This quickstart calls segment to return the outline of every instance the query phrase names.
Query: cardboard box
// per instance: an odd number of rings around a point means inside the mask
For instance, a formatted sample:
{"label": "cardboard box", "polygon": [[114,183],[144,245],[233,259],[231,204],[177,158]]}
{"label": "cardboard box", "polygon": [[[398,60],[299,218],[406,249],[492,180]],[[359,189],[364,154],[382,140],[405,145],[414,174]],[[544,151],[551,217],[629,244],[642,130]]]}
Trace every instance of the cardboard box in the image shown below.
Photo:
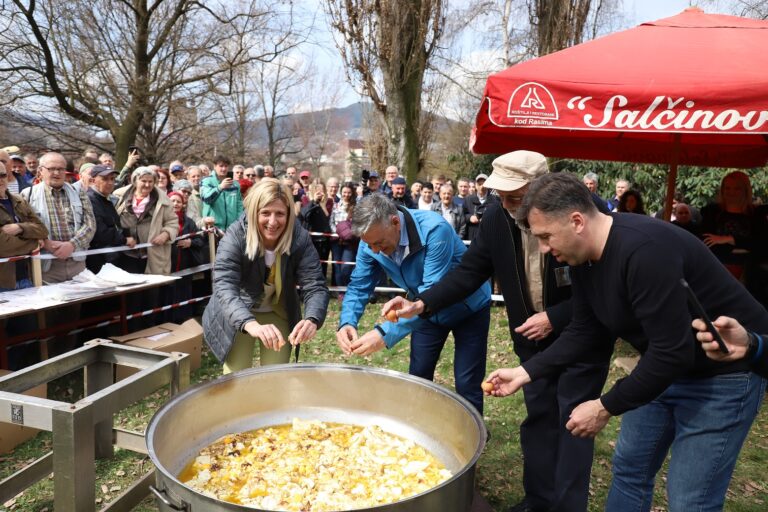
{"label": "cardboard box", "polygon": [[[7,454],[20,444],[34,437],[40,430],[10,423],[0,422],[0,454]],[[25,392],[23,394],[42,398],[47,398],[47,384],[44,383]],[[0,370],[0,376],[4,376],[12,372],[5,370]]]}
{"label": "cardboard box", "polygon": [[[127,335],[112,337],[113,341],[136,347],[165,352],[180,352],[190,354],[190,372],[200,368],[203,331],[202,326],[194,319],[190,319],[181,324],[165,323],[146,329],[135,332]],[[116,373],[115,380],[118,381],[139,371],[138,369],[124,366],[116,366]]]}

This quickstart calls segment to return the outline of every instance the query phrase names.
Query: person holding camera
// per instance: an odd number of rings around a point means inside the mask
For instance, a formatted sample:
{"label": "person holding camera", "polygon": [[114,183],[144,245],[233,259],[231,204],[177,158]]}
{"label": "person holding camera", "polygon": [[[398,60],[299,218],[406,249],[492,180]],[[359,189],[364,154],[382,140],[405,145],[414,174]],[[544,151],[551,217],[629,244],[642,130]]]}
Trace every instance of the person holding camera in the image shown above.
{"label": "person holding camera", "polygon": [[381,181],[377,171],[373,170],[371,171],[364,169],[361,173],[361,183],[363,191],[363,197],[368,195],[372,193],[381,192]]}
{"label": "person holding camera", "polygon": [[[303,226],[309,231],[315,233],[331,233],[330,220],[331,211],[327,207],[325,186],[321,183],[315,183],[307,186],[306,195],[309,199],[306,205],[302,206],[300,212],[300,220]],[[327,260],[330,252],[330,239],[324,235],[312,235],[312,242],[318,254],[320,260]],[[323,277],[327,272],[327,263],[322,263],[321,266]]]}
{"label": "person holding camera", "polygon": [[202,217],[213,217],[215,226],[224,231],[239,218],[243,211],[243,204],[239,183],[234,180],[233,174],[229,169],[231,162],[226,156],[218,155],[214,161],[214,175],[208,177],[203,180],[200,189],[200,194],[203,204]]}

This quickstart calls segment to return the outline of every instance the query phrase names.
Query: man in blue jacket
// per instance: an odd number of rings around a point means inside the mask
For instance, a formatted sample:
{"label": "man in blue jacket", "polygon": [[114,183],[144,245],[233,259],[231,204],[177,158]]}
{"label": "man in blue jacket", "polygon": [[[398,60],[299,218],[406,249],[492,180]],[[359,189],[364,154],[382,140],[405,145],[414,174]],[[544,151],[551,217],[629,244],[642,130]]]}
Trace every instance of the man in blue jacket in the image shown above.
{"label": "man in blue jacket", "polygon": [[368,355],[384,348],[390,348],[407,335],[412,333],[409,374],[432,380],[435,368],[449,332],[453,333],[455,340],[454,373],[456,390],[482,413],[483,394],[480,386],[483,380],[486,365],[487,343],[490,315],[490,287],[487,282],[465,299],[426,319],[414,318],[378,324],[368,333],[358,337],[357,326],[368,301],[383,271],[413,299],[439,281],[459,263],[466,248],[451,226],[437,212],[410,210],[396,206],[382,194],[372,194],[361,200],[355,208],[352,229],[361,239],[354,270],[344,298],[337,337],[337,341],[345,354]]}

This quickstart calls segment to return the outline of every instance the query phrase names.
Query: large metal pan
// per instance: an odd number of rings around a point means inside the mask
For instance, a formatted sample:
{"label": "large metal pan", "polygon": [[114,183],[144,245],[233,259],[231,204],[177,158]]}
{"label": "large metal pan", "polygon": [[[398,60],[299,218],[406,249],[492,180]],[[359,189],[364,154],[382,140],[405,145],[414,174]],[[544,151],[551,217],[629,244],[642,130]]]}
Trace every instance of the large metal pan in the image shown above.
{"label": "large metal pan", "polygon": [[399,502],[366,510],[416,512],[465,512],[470,509],[473,496],[475,465],[484,447],[487,433],[481,416],[468,402],[456,394],[429,381],[394,371],[365,367],[324,364],[297,364],[248,369],[190,389],[169,401],[153,416],[146,433],[148,452],[156,468],[156,494],[160,511],[183,510],[189,512],[252,511],[256,509],[213,499],[187,487],[176,478],[188,462],[202,449],[224,435],[290,422],[296,418],[365,425],[376,424],[386,431],[413,440],[428,449],[455,475],[432,490]]}

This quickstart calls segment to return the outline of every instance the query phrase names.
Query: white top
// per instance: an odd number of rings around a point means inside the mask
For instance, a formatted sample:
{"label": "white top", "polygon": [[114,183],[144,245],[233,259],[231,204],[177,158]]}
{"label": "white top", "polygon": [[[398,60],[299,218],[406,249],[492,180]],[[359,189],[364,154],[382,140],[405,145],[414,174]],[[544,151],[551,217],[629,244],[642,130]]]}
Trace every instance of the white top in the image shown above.
{"label": "white top", "polygon": [[453,212],[450,207],[446,207],[445,205],[441,203],[441,212],[443,217],[449,224],[453,225],[454,220],[454,216]]}

